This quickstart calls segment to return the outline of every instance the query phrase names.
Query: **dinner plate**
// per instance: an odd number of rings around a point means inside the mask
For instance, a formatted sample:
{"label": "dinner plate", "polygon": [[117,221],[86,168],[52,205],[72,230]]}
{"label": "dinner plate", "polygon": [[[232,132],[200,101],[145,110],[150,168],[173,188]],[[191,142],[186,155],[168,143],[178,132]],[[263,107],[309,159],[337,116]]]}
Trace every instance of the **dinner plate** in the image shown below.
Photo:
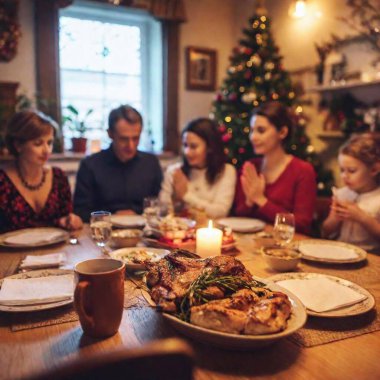
{"label": "dinner plate", "polygon": [[337,277],[323,274],[313,273],[307,273],[296,272],[292,273],[284,273],[275,275],[268,278],[270,280],[276,282],[285,280],[296,279],[308,279],[322,277],[329,279],[338,283],[338,284],[346,286],[359,293],[368,297],[362,301],[352,305],[333,310],[322,312],[317,312],[307,309],[307,313],[312,316],[332,318],[345,317],[358,315],[363,314],[369,311],[373,308],[375,304],[375,300],[371,293],[370,293],[365,289],[354,283],[344,279]]}
{"label": "dinner plate", "polygon": [[[39,228],[30,228],[17,230],[0,235],[0,245],[7,247],[18,248],[31,248],[51,245],[66,241],[69,237],[69,233],[63,229],[47,227],[43,227]],[[44,234],[47,237],[44,240]]]}
{"label": "dinner plate", "polygon": [[[19,305],[0,305],[0,311],[13,312],[27,312],[45,310],[55,308],[73,303],[73,298],[54,302],[40,304],[26,305],[25,306]],[[11,279],[23,279],[64,275],[71,274],[74,272],[71,270],[57,269],[45,269],[43,270],[29,271],[29,272],[17,274],[5,277]],[[0,289],[2,285],[4,278],[0,280]]]}
{"label": "dinner plate", "polygon": [[[302,254],[302,258],[306,260],[320,262],[340,264],[353,263],[359,262],[365,260],[367,256],[367,252],[359,247],[343,242],[319,239],[305,239],[292,243]],[[328,256],[330,255],[334,255],[334,257]]]}
{"label": "dinner plate", "polygon": [[138,254],[137,252],[145,251],[149,257],[147,260],[148,261],[154,262],[159,260],[171,252],[165,249],[154,248],[140,247],[131,247],[119,249],[114,251],[109,254],[111,258],[123,261],[125,264],[127,270],[146,270],[145,265],[141,263],[134,263],[133,258]]}
{"label": "dinner plate", "polygon": [[146,222],[144,217],[140,215],[113,215],[112,214],[111,219],[112,224],[116,227],[129,228],[141,228],[145,226]]}
{"label": "dinner plate", "polygon": [[223,218],[216,221],[219,226],[226,227],[233,229],[231,230],[237,232],[248,233],[255,232],[263,230],[265,227],[265,222],[260,220],[251,218],[230,217],[228,218]]}
{"label": "dinner plate", "polygon": [[267,288],[274,291],[280,291],[287,294],[292,305],[292,313],[285,330],[277,333],[261,335],[241,335],[222,332],[217,331],[198,326],[185,322],[170,314],[163,313],[164,318],[168,320],[178,331],[189,337],[202,342],[224,348],[240,350],[246,350],[265,346],[273,343],[278,340],[288,336],[292,334],[299,329],[305,324],[307,317],[306,310],[302,303],[294,294],[272,282],[258,278],[254,279],[265,283]]}

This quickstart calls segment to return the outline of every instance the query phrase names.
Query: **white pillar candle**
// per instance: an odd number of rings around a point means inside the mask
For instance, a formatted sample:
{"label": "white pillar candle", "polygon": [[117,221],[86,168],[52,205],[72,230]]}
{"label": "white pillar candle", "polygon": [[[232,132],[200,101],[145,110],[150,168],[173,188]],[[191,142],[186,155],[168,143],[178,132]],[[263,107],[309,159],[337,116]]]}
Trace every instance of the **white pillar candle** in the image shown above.
{"label": "white pillar candle", "polygon": [[221,253],[222,239],[222,231],[216,228],[212,228],[212,221],[209,221],[209,225],[208,228],[201,228],[197,229],[196,234],[196,253],[202,257],[208,257],[222,254]]}

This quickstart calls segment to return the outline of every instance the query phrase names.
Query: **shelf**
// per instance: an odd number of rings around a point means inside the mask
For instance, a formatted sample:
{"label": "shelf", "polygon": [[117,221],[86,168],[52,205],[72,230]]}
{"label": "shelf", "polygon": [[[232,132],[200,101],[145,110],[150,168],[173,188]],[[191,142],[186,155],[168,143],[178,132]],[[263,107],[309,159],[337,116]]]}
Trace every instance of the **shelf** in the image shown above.
{"label": "shelf", "polygon": [[368,82],[359,81],[342,83],[338,83],[333,85],[319,86],[309,88],[307,91],[314,92],[329,92],[343,90],[348,90],[363,87],[369,87],[373,86],[380,85],[380,79],[378,79]]}
{"label": "shelf", "polygon": [[323,139],[345,139],[345,138],[344,134],[340,131],[323,131],[325,132],[318,133],[317,136],[318,138]]}

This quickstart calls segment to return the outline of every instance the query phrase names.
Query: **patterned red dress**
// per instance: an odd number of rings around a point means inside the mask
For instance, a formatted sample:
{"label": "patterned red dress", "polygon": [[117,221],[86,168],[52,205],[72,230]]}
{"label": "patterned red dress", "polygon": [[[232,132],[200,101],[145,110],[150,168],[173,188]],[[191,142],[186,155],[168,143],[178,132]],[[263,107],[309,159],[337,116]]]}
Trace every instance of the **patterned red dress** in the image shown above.
{"label": "patterned red dress", "polygon": [[67,178],[61,169],[53,167],[52,172],[53,177],[51,189],[46,202],[42,210],[38,213],[34,211],[17,189],[4,170],[0,169],[0,231],[3,232],[24,228],[46,226],[52,226],[57,225],[58,219],[72,212],[72,199],[69,184]]}

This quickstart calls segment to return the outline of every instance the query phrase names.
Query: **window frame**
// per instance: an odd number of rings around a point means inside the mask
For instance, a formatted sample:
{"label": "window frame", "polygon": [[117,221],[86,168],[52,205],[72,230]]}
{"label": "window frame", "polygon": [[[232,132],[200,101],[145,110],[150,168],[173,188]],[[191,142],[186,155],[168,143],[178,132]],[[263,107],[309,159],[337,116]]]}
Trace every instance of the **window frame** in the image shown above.
{"label": "window frame", "polygon": [[[60,0],[35,0],[35,25],[36,47],[36,70],[37,92],[39,97],[50,100],[41,109],[55,119],[61,121],[60,87],[59,68],[59,16]],[[164,20],[159,20],[162,24],[163,54],[162,55],[163,70],[163,151],[168,151],[178,155],[180,143],[178,124],[178,93],[179,75],[178,71],[179,67],[179,42],[180,26],[181,20]]]}

